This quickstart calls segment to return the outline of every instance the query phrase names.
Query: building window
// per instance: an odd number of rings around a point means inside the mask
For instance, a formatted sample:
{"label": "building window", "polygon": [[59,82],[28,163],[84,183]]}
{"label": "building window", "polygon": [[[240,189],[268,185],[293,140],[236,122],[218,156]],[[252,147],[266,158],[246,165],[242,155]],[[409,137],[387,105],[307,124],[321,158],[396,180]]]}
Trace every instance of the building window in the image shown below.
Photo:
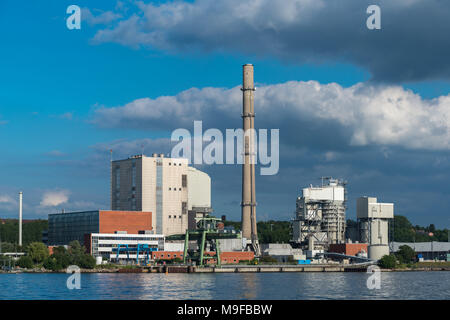
{"label": "building window", "polygon": [[136,166],[135,159],[133,159],[132,162],[132,188],[135,188],[136,186]]}
{"label": "building window", "polygon": [[182,206],[181,211],[182,209],[182,214],[187,214],[187,202],[182,202]]}
{"label": "building window", "polygon": [[182,177],[182,187],[185,188],[187,187],[187,175],[183,174]]}
{"label": "building window", "polygon": [[115,176],[116,190],[120,190],[120,168],[118,165],[115,169]]}

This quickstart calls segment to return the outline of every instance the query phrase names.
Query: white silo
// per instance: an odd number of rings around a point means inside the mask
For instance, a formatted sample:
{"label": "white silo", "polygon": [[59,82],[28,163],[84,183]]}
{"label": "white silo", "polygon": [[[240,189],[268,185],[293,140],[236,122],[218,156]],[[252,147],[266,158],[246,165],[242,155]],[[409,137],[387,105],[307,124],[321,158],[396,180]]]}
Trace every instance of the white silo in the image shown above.
{"label": "white silo", "polygon": [[359,223],[360,241],[364,243],[368,243],[368,255],[370,260],[378,260],[383,256],[389,254],[389,220],[394,218],[394,207],[393,203],[378,203],[376,197],[361,197],[357,199],[357,218]]}

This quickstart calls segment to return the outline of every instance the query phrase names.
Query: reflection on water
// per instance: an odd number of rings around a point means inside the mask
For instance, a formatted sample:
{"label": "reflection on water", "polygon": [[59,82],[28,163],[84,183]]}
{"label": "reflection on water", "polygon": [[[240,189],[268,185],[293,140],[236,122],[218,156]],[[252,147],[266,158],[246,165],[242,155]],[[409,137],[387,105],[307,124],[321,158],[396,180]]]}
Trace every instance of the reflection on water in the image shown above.
{"label": "reflection on water", "polygon": [[81,290],[69,290],[66,286],[67,274],[0,274],[0,287],[7,290],[0,290],[0,299],[159,299],[213,299],[217,300],[238,299],[450,299],[450,272],[398,272],[396,273],[381,273],[381,290],[369,290],[366,286],[366,282],[369,275],[364,273],[248,273],[214,274],[122,274],[115,273],[95,274],[81,274]]}

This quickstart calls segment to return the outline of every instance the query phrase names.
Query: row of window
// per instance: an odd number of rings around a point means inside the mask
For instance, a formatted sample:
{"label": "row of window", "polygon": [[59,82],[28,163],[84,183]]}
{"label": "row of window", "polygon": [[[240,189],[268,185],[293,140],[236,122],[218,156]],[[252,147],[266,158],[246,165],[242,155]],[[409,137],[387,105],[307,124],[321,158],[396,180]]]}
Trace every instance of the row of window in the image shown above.
{"label": "row of window", "polygon": [[140,240],[144,241],[146,240],[150,241],[157,240],[161,240],[162,242],[162,237],[121,237],[110,237],[104,236],[98,237],[100,236],[96,236],[92,238],[94,239],[101,240],[126,240],[133,241]]}
{"label": "row of window", "polygon": [[[173,190],[174,192],[175,190],[176,192],[177,188],[173,188]],[[172,189],[171,187],[169,187],[169,191],[171,191]],[[180,192],[182,189],[182,188],[178,188],[178,189]]]}
{"label": "row of window", "polygon": [[[169,217],[170,220],[172,218],[172,215],[167,216]],[[173,217],[175,219],[178,217],[175,215]],[[180,215],[179,218],[180,219],[183,217]]]}

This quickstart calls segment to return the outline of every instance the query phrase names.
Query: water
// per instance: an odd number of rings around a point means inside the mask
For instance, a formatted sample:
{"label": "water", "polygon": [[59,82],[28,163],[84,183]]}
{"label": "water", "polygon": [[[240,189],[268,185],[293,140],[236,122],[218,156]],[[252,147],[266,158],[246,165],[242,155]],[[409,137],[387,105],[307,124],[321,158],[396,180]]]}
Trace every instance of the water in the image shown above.
{"label": "water", "polygon": [[116,273],[81,274],[81,290],[69,290],[66,286],[67,274],[0,274],[0,299],[141,299],[213,299],[217,300],[238,299],[286,299],[290,300],[295,299],[450,299],[450,272],[394,272],[390,273],[381,273],[381,289],[369,290],[366,285],[369,275],[365,273],[299,273],[209,274],[133,274]]}

